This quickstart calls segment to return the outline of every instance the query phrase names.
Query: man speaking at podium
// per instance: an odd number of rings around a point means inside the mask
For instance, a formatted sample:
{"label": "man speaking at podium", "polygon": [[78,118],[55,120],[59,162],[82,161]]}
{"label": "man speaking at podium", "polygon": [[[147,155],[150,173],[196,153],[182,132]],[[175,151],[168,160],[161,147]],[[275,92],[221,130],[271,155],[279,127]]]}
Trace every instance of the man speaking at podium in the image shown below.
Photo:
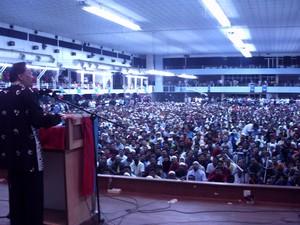
{"label": "man speaking at podium", "polygon": [[13,64],[10,73],[10,82],[13,84],[8,88],[0,91],[0,169],[6,169],[8,172],[9,198],[9,213],[11,225],[43,225],[43,162],[40,142],[38,136],[38,128],[43,127],[51,127],[61,122],[61,117],[58,115],[44,115],[41,107],[39,106],[37,93],[31,89],[33,81],[32,72],[27,68],[24,62]]}

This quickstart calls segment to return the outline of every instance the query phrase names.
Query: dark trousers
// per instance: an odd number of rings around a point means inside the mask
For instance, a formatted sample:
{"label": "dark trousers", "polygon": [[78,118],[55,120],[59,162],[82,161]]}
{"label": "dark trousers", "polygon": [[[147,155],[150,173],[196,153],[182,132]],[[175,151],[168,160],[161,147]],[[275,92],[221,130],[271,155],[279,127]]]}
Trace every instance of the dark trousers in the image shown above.
{"label": "dark trousers", "polygon": [[9,189],[9,199],[10,221],[10,225],[43,225],[43,172],[31,172],[9,171],[8,177]]}

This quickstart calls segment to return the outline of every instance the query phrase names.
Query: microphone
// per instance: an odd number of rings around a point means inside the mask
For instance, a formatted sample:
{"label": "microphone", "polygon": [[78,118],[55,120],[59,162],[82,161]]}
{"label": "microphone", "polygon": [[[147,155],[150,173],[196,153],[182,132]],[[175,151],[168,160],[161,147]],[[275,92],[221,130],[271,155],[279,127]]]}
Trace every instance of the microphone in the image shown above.
{"label": "microphone", "polygon": [[42,90],[38,90],[38,95],[40,96],[44,96],[44,95],[48,96],[53,97],[57,96],[58,93],[62,93],[60,91],[48,89],[40,89]]}

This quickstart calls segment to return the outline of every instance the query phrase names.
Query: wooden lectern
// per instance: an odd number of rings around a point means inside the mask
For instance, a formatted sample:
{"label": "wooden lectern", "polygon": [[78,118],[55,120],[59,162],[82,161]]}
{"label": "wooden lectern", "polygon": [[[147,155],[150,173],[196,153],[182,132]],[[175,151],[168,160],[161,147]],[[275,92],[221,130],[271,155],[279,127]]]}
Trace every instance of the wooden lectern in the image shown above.
{"label": "wooden lectern", "polygon": [[[72,119],[66,119],[66,125],[63,127],[49,128],[52,129],[64,129],[64,148],[60,149],[44,149],[44,192],[45,224],[53,224],[78,225],[91,219],[95,210],[95,198],[94,194],[88,197],[84,197],[80,194],[82,182],[82,176],[83,174],[82,169],[83,165],[82,161],[83,155],[83,136],[81,126],[81,115],[72,115]],[[55,131],[51,133],[55,135]],[[42,131],[47,133],[47,130]]]}

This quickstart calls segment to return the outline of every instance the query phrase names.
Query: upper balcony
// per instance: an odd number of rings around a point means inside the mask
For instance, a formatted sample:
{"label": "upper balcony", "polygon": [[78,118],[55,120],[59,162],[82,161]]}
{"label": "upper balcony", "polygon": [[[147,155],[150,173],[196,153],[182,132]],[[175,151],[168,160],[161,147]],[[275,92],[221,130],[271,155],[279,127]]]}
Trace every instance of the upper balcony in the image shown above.
{"label": "upper balcony", "polygon": [[167,71],[173,72],[179,74],[186,73],[184,74],[205,75],[255,75],[259,74],[264,75],[281,75],[286,74],[293,75],[300,74],[300,68],[203,68],[199,69],[170,69]]}
{"label": "upper balcony", "polygon": [[274,57],[268,56],[258,56],[250,58],[238,57],[190,57],[186,56],[181,58],[163,58],[163,69],[176,73],[184,73],[198,75],[223,75],[262,74],[268,75],[273,74],[300,74],[300,56],[278,56]]}
{"label": "upper balcony", "polygon": [[208,86],[204,87],[196,86],[192,87],[190,86],[185,87],[183,86],[164,86],[164,91],[167,92],[184,92],[205,93],[240,93],[244,94],[263,93],[279,93],[291,94],[300,93],[300,86],[247,86],[211,86],[213,87]]}

